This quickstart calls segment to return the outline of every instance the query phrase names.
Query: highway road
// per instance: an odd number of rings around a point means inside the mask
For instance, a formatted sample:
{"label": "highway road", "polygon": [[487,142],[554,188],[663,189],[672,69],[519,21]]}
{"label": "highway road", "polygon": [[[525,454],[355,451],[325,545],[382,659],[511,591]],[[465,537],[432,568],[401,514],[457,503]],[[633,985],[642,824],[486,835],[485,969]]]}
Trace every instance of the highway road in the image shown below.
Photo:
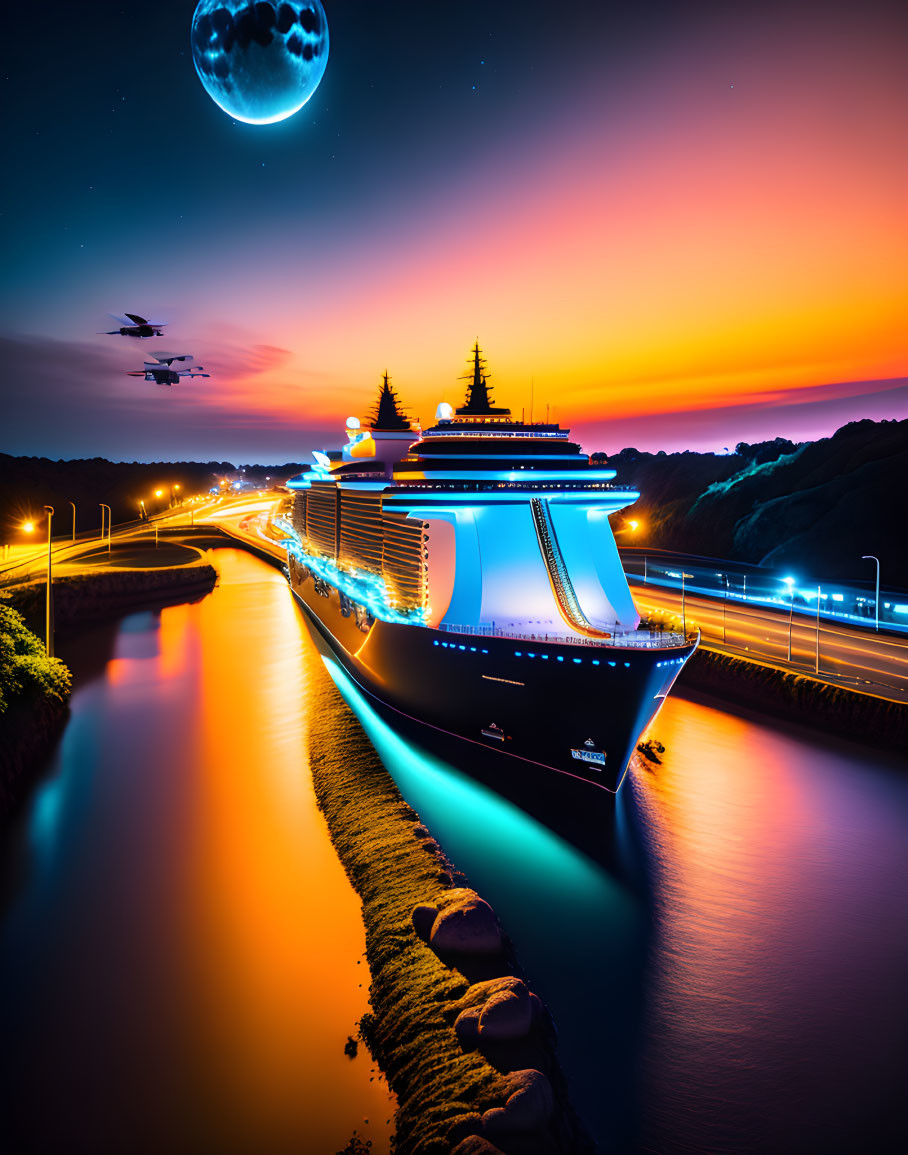
{"label": "highway road", "polygon": [[[110,563],[116,568],[118,554],[124,557],[124,548],[134,543],[148,544],[154,541],[156,528],[162,546],[174,529],[195,524],[222,524],[226,530],[236,529],[237,536],[244,536],[238,525],[247,517],[266,514],[277,499],[272,495],[256,495],[221,498],[202,497],[186,501],[183,506],[153,516],[146,521],[136,521],[114,526],[110,536],[110,545],[115,548]],[[62,576],[107,564],[108,534],[101,539],[96,532],[78,535],[74,543],[70,537],[55,538],[52,544],[54,574]],[[17,547],[0,567],[0,586],[8,586],[42,578],[46,575],[47,547],[46,542],[40,547]],[[250,538],[256,539],[254,530]],[[125,566],[134,564],[126,560]]]}
{"label": "highway road", "polygon": [[[699,594],[685,594],[686,627],[696,626],[701,632],[701,645],[710,650],[756,661],[781,669],[816,676],[817,626],[815,617],[794,613],[792,625],[792,661],[788,660],[789,616],[787,612]],[[819,631],[819,676],[822,680],[902,703],[908,701],[908,644],[899,637],[876,633],[873,629],[837,624],[821,619]],[[670,613],[681,620],[681,594],[679,590],[644,585],[642,580],[631,575],[631,588],[639,609],[646,614]]]}
{"label": "highway road", "polygon": [[[834,623],[864,626],[873,625],[876,611],[874,560],[852,559],[855,570],[866,572],[866,580],[849,582],[809,577],[787,567],[779,569],[623,544],[619,528],[619,552],[628,575],[645,576],[648,585],[678,589],[684,571],[688,591],[722,599],[727,591],[729,599],[787,611],[790,601],[794,602],[794,613],[815,613],[819,595],[821,617]],[[908,592],[887,586],[887,579],[894,576],[883,572],[879,603],[880,625],[891,631],[908,635]]]}
{"label": "highway road", "polygon": [[279,543],[281,535],[274,535],[269,528],[270,515],[280,503],[281,498],[272,494],[265,495],[254,494],[246,497],[226,498],[209,508],[196,514],[194,524],[198,526],[207,524],[221,529],[232,536],[282,560],[286,558],[286,551]]}

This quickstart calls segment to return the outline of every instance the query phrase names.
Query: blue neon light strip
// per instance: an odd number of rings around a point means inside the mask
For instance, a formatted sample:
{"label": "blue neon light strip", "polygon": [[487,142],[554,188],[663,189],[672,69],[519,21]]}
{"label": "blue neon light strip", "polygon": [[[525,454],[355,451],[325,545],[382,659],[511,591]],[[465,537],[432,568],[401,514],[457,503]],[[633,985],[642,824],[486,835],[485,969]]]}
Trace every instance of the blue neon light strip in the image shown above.
{"label": "blue neon light strip", "polygon": [[271,523],[286,535],[281,544],[301,564],[355,602],[365,607],[373,617],[384,621],[417,626],[427,625],[425,608],[417,608],[404,612],[391,605],[389,593],[383,579],[375,574],[356,572],[352,573],[339,569],[334,561],[326,557],[307,552],[294,528],[285,519],[277,518]]}

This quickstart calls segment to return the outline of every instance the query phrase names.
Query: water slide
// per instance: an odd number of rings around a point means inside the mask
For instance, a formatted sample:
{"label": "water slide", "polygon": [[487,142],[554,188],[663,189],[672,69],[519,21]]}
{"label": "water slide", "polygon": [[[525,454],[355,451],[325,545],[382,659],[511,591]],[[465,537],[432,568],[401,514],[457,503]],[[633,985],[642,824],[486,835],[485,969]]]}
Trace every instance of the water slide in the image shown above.
{"label": "water slide", "polygon": [[595,637],[610,637],[611,635],[594,627],[583,612],[572,583],[560,548],[547,504],[544,499],[534,498],[530,502],[539,546],[545,563],[551,585],[561,613],[568,624],[579,633]]}

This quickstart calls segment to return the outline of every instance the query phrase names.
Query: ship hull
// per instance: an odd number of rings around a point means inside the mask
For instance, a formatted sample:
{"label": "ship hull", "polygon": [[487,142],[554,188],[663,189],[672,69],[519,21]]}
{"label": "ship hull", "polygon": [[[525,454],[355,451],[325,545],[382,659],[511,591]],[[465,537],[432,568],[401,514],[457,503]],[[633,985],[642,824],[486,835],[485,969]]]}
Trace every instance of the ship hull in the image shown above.
{"label": "ship hull", "polygon": [[588,784],[593,789],[616,793],[638,741],[695,646],[650,649],[591,646],[459,633],[370,618],[363,608],[300,565],[291,565],[290,586],[342,667],[361,690],[411,722],[459,739],[511,763],[539,766]]}

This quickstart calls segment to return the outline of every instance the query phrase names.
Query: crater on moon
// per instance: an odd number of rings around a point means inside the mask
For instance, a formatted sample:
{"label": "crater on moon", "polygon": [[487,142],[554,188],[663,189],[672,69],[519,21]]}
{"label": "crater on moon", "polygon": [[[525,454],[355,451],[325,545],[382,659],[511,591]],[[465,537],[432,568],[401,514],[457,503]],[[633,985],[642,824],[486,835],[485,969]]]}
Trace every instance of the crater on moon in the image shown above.
{"label": "crater on moon", "polygon": [[276,123],[296,113],[313,94],[325,71],[329,47],[327,19],[320,0],[300,0],[279,2],[240,0],[200,0],[193,16],[191,31],[192,57],[201,82],[215,103],[231,117],[252,124]]}

